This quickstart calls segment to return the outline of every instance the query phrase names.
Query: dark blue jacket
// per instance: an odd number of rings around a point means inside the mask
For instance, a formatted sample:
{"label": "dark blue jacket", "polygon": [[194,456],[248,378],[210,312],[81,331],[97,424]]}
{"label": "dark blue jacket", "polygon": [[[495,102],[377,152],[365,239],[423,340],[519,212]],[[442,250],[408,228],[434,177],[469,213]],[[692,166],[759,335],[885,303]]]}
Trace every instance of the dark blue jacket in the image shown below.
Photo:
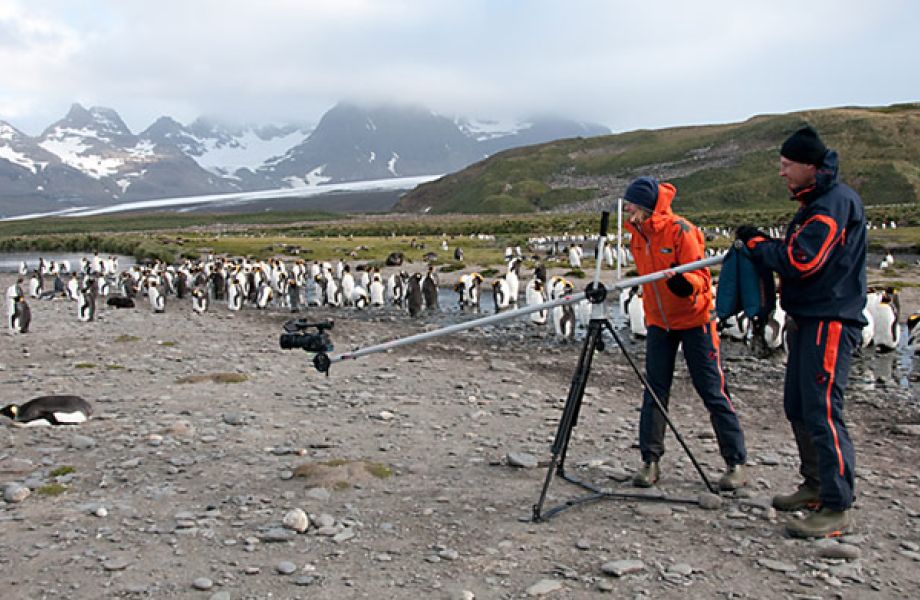
{"label": "dark blue jacket", "polygon": [[865,215],[861,199],[853,189],[838,181],[837,153],[829,150],[817,172],[815,185],[796,192],[794,198],[801,202],[801,206],[790,223],[782,240],[759,237],[752,238],[748,243],[755,261],[780,275],[780,304],[791,317],[840,320],[863,326],[867,323],[862,313],[866,300],[866,270],[867,236]]}

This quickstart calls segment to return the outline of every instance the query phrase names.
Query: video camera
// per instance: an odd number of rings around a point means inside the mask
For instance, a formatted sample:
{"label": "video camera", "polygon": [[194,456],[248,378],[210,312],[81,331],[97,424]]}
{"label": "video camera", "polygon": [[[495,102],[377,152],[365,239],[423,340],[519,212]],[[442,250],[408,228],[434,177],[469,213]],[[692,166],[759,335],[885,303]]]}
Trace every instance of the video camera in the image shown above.
{"label": "video camera", "polygon": [[[286,322],[283,327],[284,331],[280,336],[279,344],[282,349],[288,349],[301,348],[308,352],[332,352],[333,344],[327,332],[334,327],[334,321],[329,321],[312,323],[305,319],[294,319]],[[314,328],[315,332],[307,331]]]}
{"label": "video camera", "polygon": [[283,326],[283,332],[280,336],[279,343],[280,347],[285,350],[299,348],[307,352],[316,353],[313,360],[314,366],[318,371],[328,374],[330,362],[327,353],[333,351],[333,343],[327,331],[334,327],[334,321],[328,321],[312,323],[305,319],[294,319],[286,322]]}

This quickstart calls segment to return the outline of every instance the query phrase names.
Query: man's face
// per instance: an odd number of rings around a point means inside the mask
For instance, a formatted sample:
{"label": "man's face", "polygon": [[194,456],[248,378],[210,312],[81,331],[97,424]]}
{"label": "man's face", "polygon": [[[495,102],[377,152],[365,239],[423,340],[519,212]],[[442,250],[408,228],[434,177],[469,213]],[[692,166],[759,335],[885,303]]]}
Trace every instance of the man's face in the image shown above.
{"label": "man's face", "polygon": [[816,179],[816,166],[790,160],[785,157],[781,156],[779,174],[786,182],[787,187],[790,192],[809,186],[815,183]]}

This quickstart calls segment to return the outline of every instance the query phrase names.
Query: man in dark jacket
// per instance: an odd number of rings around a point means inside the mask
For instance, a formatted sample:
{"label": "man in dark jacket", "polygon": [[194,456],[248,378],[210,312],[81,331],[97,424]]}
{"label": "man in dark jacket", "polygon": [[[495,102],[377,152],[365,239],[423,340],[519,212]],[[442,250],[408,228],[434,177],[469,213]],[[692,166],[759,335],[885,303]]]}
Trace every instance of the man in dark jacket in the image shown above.
{"label": "man in dark jacket", "polygon": [[788,525],[789,534],[798,537],[829,537],[842,534],[853,526],[850,511],[854,496],[855,451],[843,419],[844,392],[853,351],[865,322],[862,312],[866,301],[866,224],[862,201],[856,192],[837,180],[837,152],[827,149],[812,127],[803,127],[791,135],[781,147],[780,172],[791,194],[801,205],[788,226],[784,239],[772,239],[749,225],[739,228],[736,235],[751,251],[756,263],[779,274],[781,304],[793,321],[788,334],[789,350],[784,390],[784,410],[791,424],[800,455],[800,472],[804,479],[795,493],[773,497],[774,508],[789,511],[820,507],[819,511]]}

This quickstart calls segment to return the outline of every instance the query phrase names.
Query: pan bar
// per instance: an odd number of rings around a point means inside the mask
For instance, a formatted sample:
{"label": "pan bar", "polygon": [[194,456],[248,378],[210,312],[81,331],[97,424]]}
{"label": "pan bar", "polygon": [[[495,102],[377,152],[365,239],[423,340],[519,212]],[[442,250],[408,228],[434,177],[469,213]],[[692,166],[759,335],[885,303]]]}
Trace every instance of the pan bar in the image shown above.
{"label": "pan bar", "polygon": [[[492,324],[558,306],[576,303],[586,298],[586,292],[579,292],[537,305],[527,306],[477,319],[406,337],[329,357],[330,364],[350,359],[355,359],[368,355],[446,335]],[[610,291],[624,289],[656,281],[665,277],[669,272],[680,273],[691,271],[721,263],[725,255],[721,254],[646,275],[621,280],[614,283]]]}

